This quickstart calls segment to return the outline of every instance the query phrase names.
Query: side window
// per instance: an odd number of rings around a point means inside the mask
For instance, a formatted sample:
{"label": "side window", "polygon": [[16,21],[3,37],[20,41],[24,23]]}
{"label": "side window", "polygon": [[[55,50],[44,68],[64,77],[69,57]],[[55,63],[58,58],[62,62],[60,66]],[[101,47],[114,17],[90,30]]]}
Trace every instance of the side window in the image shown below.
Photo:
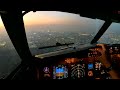
{"label": "side window", "polygon": [[18,66],[21,62],[21,60],[14,47],[6,31],[2,22],[1,17],[0,18],[0,79],[4,79],[5,78]]}
{"label": "side window", "polygon": [[107,30],[99,40],[98,42],[100,43],[113,44],[120,44],[120,29],[119,31],[120,27],[120,23],[112,23]]}

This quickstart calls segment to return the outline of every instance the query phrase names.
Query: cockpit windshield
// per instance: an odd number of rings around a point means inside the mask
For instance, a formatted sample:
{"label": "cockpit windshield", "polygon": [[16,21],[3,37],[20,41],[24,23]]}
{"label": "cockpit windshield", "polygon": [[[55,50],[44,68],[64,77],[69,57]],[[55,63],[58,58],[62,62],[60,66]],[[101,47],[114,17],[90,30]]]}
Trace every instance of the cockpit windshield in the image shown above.
{"label": "cockpit windshield", "polygon": [[[109,69],[114,71],[114,67],[115,69],[116,67],[119,72],[118,68],[120,67],[120,37],[119,33],[120,23],[116,23],[112,21],[115,19],[106,18],[108,19],[106,21],[98,19],[100,17],[96,18],[91,18],[80,16],[82,15],[65,12],[55,11],[42,11],[32,12],[32,11],[28,13],[23,13],[15,12],[15,18],[13,18],[14,14],[13,16],[9,11],[4,17],[1,14],[0,23],[0,75],[0,79],[6,78],[11,72],[10,79],[11,75],[14,77],[13,73],[17,71],[18,69],[18,73],[22,71],[23,78],[27,78],[26,77],[31,79],[31,76],[35,76],[35,79],[39,80],[42,79],[62,79],[66,78],[70,79],[109,79],[113,78],[111,74],[110,72],[109,74]],[[33,63],[37,66],[33,65],[36,69],[37,73],[33,74],[34,70],[27,64],[26,64],[26,60],[31,65],[31,60],[32,62]],[[107,59],[111,60],[112,64],[110,65],[110,63],[106,64]],[[28,43],[31,53],[29,51],[27,44],[28,41]],[[106,45],[98,46],[100,45],[98,44],[108,44]],[[18,28],[10,28],[16,26]],[[25,34],[26,34],[27,38],[27,43],[26,39]],[[26,65],[24,70],[23,69],[24,65]],[[27,71],[27,73],[23,73],[25,69],[25,72]],[[18,23],[16,23],[16,20],[18,20]],[[24,27],[22,27],[25,26],[25,32],[24,31]],[[15,33],[14,30],[18,30]],[[21,38],[23,35],[25,38]],[[91,44],[91,41],[95,42]],[[13,31],[14,34],[10,33]],[[12,37],[10,36],[16,36],[14,37],[10,38]],[[42,65],[37,65],[40,63]],[[10,25],[14,25],[15,26],[10,26]],[[23,15],[22,19],[21,15]],[[17,18],[20,16],[21,18]],[[23,21],[24,21],[24,25],[23,25]],[[101,50],[103,51],[105,52],[101,52]],[[31,73],[31,75],[27,75]],[[114,64],[116,65],[111,66]],[[14,69],[16,70],[13,72]],[[19,68],[15,69],[17,67]],[[20,14],[19,16],[17,15]],[[101,36],[100,38],[98,37]],[[24,48],[21,47],[23,46]],[[32,57],[31,55],[32,52]],[[110,68],[113,67],[112,69]]]}
{"label": "cockpit windshield", "polygon": [[55,47],[43,49],[39,50],[38,48],[40,47],[44,47],[49,46],[56,45],[56,43],[64,44],[68,43],[81,44],[87,44],[91,42],[91,41],[94,37],[98,31],[104,23],[104,21],[102,20],[96,19],[92,19],[85,17],[81,17],[80,15],[76,14],[63,12],[51,11],[39,11],[35,12],[30,12],[26,14],[23,18],[24,20],[25,28],[27,36],[27,40],[28,40],[29,47],[33,55],[38,54],[54,51],[58,50],[65,47],[66,46]]}

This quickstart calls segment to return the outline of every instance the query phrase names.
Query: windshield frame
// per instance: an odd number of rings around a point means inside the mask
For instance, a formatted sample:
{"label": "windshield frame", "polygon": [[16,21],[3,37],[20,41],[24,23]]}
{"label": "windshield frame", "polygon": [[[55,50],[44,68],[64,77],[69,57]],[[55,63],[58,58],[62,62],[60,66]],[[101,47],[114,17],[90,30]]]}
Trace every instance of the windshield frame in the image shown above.
{"label": "windshield frame", "polygon": [[105,21],[105,22],[99,30],[97,34],[95,36],[91,42],[91,44],[96,43],[97,43],[98,40],[102,37],[105,32],[105,30],[106,32],[112,23],[112,21],[108,19],[108,20]]}

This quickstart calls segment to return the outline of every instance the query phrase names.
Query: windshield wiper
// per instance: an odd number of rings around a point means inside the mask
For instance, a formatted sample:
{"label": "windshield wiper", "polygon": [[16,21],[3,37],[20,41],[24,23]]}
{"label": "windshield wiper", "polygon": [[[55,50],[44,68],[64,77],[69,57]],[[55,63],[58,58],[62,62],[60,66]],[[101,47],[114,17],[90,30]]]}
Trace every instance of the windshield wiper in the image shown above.
{"label": "windshield wiper", "polygon": [[43,47],[39,47],[39,49],[52,48],[53,47],[66,46],[73,45],[75,43],[68,43],[62,44],[58,42],[57,41],[56,45],[47,46]]}

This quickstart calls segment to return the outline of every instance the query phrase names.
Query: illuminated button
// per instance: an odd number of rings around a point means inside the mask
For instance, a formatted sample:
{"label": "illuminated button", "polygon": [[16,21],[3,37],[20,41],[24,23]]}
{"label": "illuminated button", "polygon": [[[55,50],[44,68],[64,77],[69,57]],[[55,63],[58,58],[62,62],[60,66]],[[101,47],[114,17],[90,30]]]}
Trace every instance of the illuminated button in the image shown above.
{"label": "illuminated button", "polygon": [[96,61],[95,66],[96,70],[100,70],[101,66],[101,63],[97,62]]}
{"label": "illuminated button", "polygon": [[49,73],[49,69],[50,68],[46,67],[42,70],[46,73]]}
{"label": "illuminated button", "polygon": [[88,69],[93,69],[93,64],[91,63],[89,64],[88,65]]}
{"label": "illuminated button", "polygon": [[88,71],[88,76],[91,76],[89,77],[93,76],[93,71]]}

